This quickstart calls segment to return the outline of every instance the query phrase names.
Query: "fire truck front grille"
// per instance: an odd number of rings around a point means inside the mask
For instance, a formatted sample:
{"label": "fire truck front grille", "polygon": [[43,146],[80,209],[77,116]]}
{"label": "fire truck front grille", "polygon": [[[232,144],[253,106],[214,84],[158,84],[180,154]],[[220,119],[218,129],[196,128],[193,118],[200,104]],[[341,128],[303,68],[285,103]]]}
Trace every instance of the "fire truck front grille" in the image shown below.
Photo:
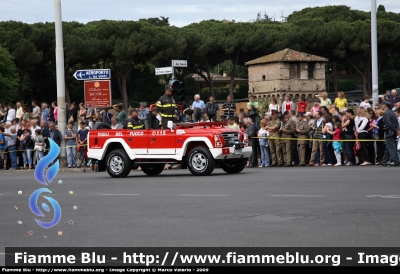
{"label": "fire truck front grille", "polygon": [[228,147],[234,146],[234,141],[235,139],[239,139],[239,133],[237,132],[230,132],[228,133],[224,133],[222,134],[226,145]]}

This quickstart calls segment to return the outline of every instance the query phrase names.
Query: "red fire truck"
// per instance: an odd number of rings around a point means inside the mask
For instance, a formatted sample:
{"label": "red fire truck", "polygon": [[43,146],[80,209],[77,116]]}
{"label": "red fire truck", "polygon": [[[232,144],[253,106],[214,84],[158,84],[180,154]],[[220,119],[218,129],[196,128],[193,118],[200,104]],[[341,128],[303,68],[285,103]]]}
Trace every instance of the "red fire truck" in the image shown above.
{"label": "red fire truck", "polygon": [[179,164],[183,170],[187,168],[193,175],[200,176],[210,175],[217,164],[221,169],[228,173],[239,173],[245,168],[248,158],[251,154],[251,147],[247,147],[248,139],[246,134],[226,127],[227,123],[221,122],[185,123],[175,124],[170,121],[167,129],[151,129],[148,125],[143,129],[138,130],[122,129],[98,129],[90,131],[88,141],[88,157],[99,161],[99,171],[106,170],[111,177],[118,178],[126,177],[131,170],[140,166],[142,171],[146,174],[152,176],[160,174],[164,169],[165,164]]}

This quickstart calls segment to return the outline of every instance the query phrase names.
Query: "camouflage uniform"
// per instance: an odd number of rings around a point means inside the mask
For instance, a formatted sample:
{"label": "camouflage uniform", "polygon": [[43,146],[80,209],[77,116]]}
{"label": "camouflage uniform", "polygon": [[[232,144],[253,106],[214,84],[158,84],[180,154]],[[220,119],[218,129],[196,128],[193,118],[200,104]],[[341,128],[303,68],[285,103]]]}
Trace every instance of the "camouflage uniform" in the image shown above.
{"label": "camouflage uniform", "polygon": [[[282,146],[283,154],[286,166],[287,165],[292,165],[292,152],[293,154],[292,140],[282,140]],[[286,130],[286,132],[282,132],[281,138],[294,138],[295,131],[296,129],[296,124],[292,119],[288,119],[284,124],[283,122],[282,128]]]}
{"label": "camouflage uniform", "polygon": [[309,145],[309,141],[303,140],[300,139],[308,139],[309,137],[310,127],[307,121],[306,120],[302,120],[298,125],[299,133],[298,131],[298,136],[299,140],[297,142],[297,146],[299,157],[299,164],[302,165],[306,165],[306,154],[307,146]]}
{"label": "camouflage uniform", "polygon": [[[278,128],[276,130],[272,130],[268,129],[269,133],[269,138],[268,140],[270,149],[271,159],[271,165],[273,166],[279,164],[279,165],[283,165],[284,161],[282,155],[282,147],[279,139],[272,139],[275,138],[279,138],[280,136],[279,135],[280,121],[281,120],[277,119],[268,122],[268,127],[274,127]],[[276,154],[278,157],[278,164],[277,162]]]}

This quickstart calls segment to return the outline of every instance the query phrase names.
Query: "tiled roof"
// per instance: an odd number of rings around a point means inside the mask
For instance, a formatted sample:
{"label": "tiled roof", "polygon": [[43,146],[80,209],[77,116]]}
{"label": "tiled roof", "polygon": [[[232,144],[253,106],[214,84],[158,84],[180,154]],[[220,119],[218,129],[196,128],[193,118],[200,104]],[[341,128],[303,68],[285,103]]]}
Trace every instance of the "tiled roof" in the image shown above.
{"label": "tiled roof", "polygon": [[[213,77],[212,76],[213,82],[229,82],[231,78],[229,77]],[[236,82],[247,82],[248,80],[249,79],[239,78],[235,77],[234,80]],[[201,77],[196,77],[194,78],[196,82],[205,82],[205,80]]]}
{"label": "tiled roof", "polygon": [[268,63],[279,62],[326,62],[329,60],[326,58],[322,57],[305,53],[289,49],[288,48],[277,52],[246,62],[245,65],[252,65]]}

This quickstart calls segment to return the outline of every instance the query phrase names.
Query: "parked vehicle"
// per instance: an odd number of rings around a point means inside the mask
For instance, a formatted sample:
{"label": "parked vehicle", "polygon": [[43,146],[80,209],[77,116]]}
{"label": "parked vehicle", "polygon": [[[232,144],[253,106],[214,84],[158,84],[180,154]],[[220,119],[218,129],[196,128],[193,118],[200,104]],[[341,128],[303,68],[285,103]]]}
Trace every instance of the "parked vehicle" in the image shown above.
{"label": "parked vehicle", "polygon": [[353,100],[349,101],[348,102],[348,106],[359,106],[359,103]]}

